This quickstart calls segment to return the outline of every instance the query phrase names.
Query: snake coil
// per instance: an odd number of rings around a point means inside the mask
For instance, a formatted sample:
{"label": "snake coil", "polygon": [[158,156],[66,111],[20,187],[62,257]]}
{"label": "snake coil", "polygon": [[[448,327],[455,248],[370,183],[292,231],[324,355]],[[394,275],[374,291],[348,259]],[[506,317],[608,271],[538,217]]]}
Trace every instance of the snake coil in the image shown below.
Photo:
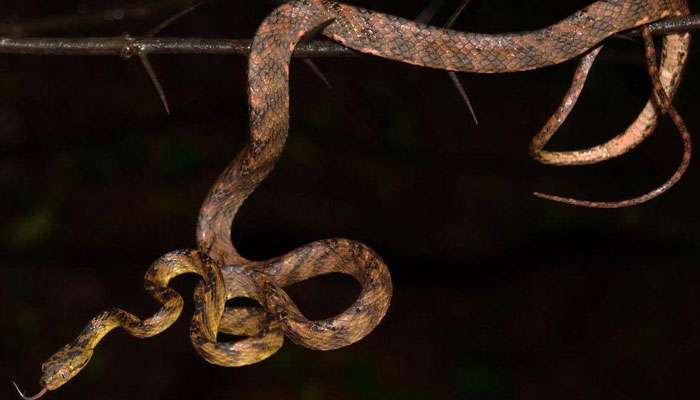
{"label": "snake coil", "polygon": [[[358,51],[416,65],[453,71],[488,73],[524,71],[564,62],[596,47],[608,36],[672,16],[685,15],[689,12],[685,0],[599,0],[552,26],[534,31],[491,35],[442,29],[340,3],[323,0],[300,0],[287,3],[274,10],[258,28],[251,49],[248,72],[248,94],[250,122],[250,140],[220,176],[202,204],[197,227],[197,250],[181,250],[166,254],[152,265],[145,276],[145,290],[163,305],[151,318],[141,319],[118,308],[109,309],[91,320],[75,341],[58,351],[42,367],[42,392],[55,389],[74,377],[88,362],[96,345],[110,330],[121,327],[135,337],[149,337],[166,330],[178,317],[184,304],[180,295],[168,287],[169,280],[181,274],[194,273],[202,278],[195,291],[195,309],[190,334],[194,348],[209,362],[224,366],[240,366],[264,360],[279,349],[285,336],[306,347],[323,350],[335,349],[360,340],[378,324],[388,310],[392,289],[389,271],[379,256],[365,245],[346,239],[331,239],[314,242],[268,261],[248,261],[238,253],[230,239],[231,225],[240,206],[274,167],[284,147],[289,127],[289,63],[294,48],[301,39],[317,30],[330,38]],[[688,34],[666,36],[659,80],[655,82],[656,94],[628,130],[593,152],[584,162],[595,162],[615,156],[620,143],[638,143],[653,130],[659,113],[653,102],[675,115],[669,99],[675,93],[687,56]],[[362,285],[361,293],[353,305],[335,317],[320,321],[309,321],[281,288],[312,277],[333,272],[349,274]],[[262,308],[241,307],[225,308],[226,300],[245,296],[261,304]],[[217,342],[218,331],[248,337],[235,343]],[[553,163],[566,158],[566,153],[541,153],[542,161]],[[552,134],[538,142],[539,150]],[[581,86],[587,70],[578,77]]]}

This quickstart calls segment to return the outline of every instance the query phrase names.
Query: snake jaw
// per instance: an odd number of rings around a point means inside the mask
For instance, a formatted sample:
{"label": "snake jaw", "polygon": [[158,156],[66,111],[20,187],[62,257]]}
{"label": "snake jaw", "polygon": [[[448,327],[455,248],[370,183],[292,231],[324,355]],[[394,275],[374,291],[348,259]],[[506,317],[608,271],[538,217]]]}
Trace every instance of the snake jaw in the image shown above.
{"label": "snake jaw", "polygon": [[49,358],[42,366],[42,376],[40,380],[40,385],[48,390],[54,390],[61,386],[78,374],[89,361],[93,353],[92,349],[90,349],[72,344],[68,344]]}

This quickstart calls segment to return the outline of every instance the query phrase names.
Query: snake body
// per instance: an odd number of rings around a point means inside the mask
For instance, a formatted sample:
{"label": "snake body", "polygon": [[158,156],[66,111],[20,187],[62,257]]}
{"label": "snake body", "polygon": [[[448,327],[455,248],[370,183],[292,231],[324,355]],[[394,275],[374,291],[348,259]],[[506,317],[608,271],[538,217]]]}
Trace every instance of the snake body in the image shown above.
{"label": "snake body", "polygon": [[[658,111],[654,100],[650,98],[636,119],[621,133],[604,143],[584,150],[566,151],[547,151],[542,149],[558,129],[572,110],[583,88],[592,65],[600,50],[602,45],[585,55],[580,62],[573,79],[571,87],[564,97],[558,109],[541,130],[532,140],[530,152],[533,157],[540,162],[552,165],[581,165],[597,163],[622,155],[638,145],[654,131],[658,123]],[[690,33],[683,33],[664,36],[662,47],[659,80],[662,88],[672,99],[678,89],[687,60],[690,43]]]}
{"label": "snake body", "polygon": [[[262,22],[253,40],[248,69],[248,92],[251,139],[219,177],[202,205],[197,226],[197,250],[186,250],[169,253],[157,260],[146,274],[146,290],[164,306],[153,317],[142,320],[120,309],[109,309],[92,320],[76,340],[51,357],[42,367],[42,386],[49,390],[59,387],[84,367],[97,343],[109,331],[120,326],[136,337],[152,336],[166,329],[181,314],[182,298],[166,286],[171,278],[184,273],[196,273],[203,279],[195,291],[195,312],[191,328],[193,346],[208,361],[218,365],[235,366],[257,362],[273,354],[281,345],[284,335],[304,346],[323,350],[339,348],[359,340],[370,332],[384,316],[389,305],[392,287],[388,269],[380,257],[365,245],[345,239],[329,239],[308,244],[272,260],[252,261],[241,256],[230,241],[231,226],[239,207],[273,169],[284,147],[289,127],[289,66],[292,53],[298,41],[317,31],[357,51],[422,66],[447,70],[487,73],[524,71],[559,63],[583,54],[611,35],[671,16],[687,14],[688,10],[684,0],[600,0],[548,28],[527,32],[489,35],[442,29],[340,3],[322,0],[298,0],[281,5]],[[323,321],[309,321],[281,288],[310,277],[331,272],[351,274],[363,287],[355,303],[341,314]],[[673,94],[686,56],[666,56],[661,68],[661,76],[668,94]],[[225,308],[225,301],[236,297],[248,297],[259,302],[263,308]],[[250,336],[235,343],[216,342],[217,331]],[[687,42],[666,39],[666,48],[679,52],[687,50]]]}

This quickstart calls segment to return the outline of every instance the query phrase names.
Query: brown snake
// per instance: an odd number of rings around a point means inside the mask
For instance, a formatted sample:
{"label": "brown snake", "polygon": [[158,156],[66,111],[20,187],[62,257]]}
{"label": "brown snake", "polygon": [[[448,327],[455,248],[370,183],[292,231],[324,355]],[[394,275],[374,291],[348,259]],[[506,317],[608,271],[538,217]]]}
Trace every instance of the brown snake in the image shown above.
{"label": "brown snake", "polygon": [[[171,278],[184,273],[197,273],[203,278],[195,292],[195,312],[190,331],[194,347],[210,363],[227,366],[245,365],[267,358],[279,348],[285,335],[297,343],[315,349],[335,349],[357,341],[369,333],[381,320],[388,308],[391,295],[391,279],[386,265],[370,248],[343,238],[315,242],[268,261],[250,261],[239,255],[230,238],[231,225],[240,206],[274,167],[284,147],[289,125],[289,68],[291,53],[301,39],[318,30],[330,38],[358,51],[417,65],[453,71],[489,73],[524,71],[564,62],[594,48],[609,36],[671,16],[688,14],[686,0],[600,0],[553,25],[536,31],[492,35],[460,32],[432,27],[397,17],[325,0],[300,0],[287,3],[274,10],[259,27],[253,42],[248,69],[250,121],[250,141],[220,176],[202,205],[197,228],[198,250],[185,250],[168,253],[153,264],[145,276],[145,289],[164,306],[153,317],[142,320],[116,307],[101,313],[90,322],[76,340],[52,356],[42,367],[42,393],[55,389],[73,377],[87,364],[97,343],[112,329],[120,326],[136,337],[148,337],[163,331],[175,321],[182,309],[182,297],[167,286]],[[592,155],[574,161],[594,162],[619,155],[627,144],[640,141],[653,130],[657,117],[655,101],[674,118],[678,117],[670,102],[686,60],[689,36],[682,34],[665,37],[659,80],[650,64],[656,95],[626,132],[601,147],[584,153]],[[341,272],[353,276],[363,286],[360,296],[352,306],[337,316],[321,321],[308,321],[281,288],[310,277],[331,272]],[[540,152],[551,133],[532,149],[544,162],[571,164],[570,154]],[[263,308],[225,308],[225,300],[236,297],[249,297],[259,302]],[[235,343],[217,342],[217,332],[250,336]],[[594,52],[584,60],[583,69],[596,57]],[[587,69],[577,78],[582,87]]]}

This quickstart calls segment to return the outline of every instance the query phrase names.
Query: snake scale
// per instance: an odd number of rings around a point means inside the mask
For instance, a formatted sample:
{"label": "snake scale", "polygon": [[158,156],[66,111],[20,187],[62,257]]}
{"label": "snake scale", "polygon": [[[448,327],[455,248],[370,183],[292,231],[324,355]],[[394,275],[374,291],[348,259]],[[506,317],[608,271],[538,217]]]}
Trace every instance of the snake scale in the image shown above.
{"label": "snake scale", "polygon": [[[353,343],[368,334],[383,318],[390,303],[392,284],[388,269],[379,256],[365,245],[345,239],[329,239],[308,244],[272,260],[252,261],[240,256],[230,240],[231,225],[240,206],[273,169],[284,147],[289,127],[289,68],[292,52],[299,41],[317,32],[357,51],[416,65],[446,70],[485,73],[498,73],[530,70],[563,62],[596,48],[608,36],[668,17],[689,14],[686,0],[599,0],[559,22],[540,30],[500,34],[467,33],[424,25],[401,18],[327,0],[299,0],[285,3],[273,11],[260,25],[253,41],[248,70],[248,92],[250,127],[250,140],[220,176],[202,205],[197,226],[197,250],[179,250],[164,255],[151,266],[145,277],[145,290],[163,306],[152,317],[143,320],[121,309],[113,308],[101,313],[88,324],[76,339],[49,358],[42,366],[41,391],[36,397],[57,388],[75,376],[88,362],[97,343],[112,329],[121,327],[135,337],[149,337],[166,330],[178,317],[184,304],[180,294],[167,287],[171,278],[186,273],[195,273],[202,278],[195,291],[195,310],[190,331],[191,340],[197,352],[209,362],[224,366],[239,366],[257,362],[268,357],[281,347],[284,336],[306,347],[323,350],[334,349]],[[661,109],[671,112],[670,98],[675,93],[687,57],[689,34],[673,34],[665,37],[659,74],[654,86],[656,92],[635,122],[624,132],[605,144],[576,154],[564,152],[542,152],[542,148],[553,132],[542,135],[532,149],[542,161],[556,164],[591,163],[619,155],[632,144],[641,142],[653,129]],[[362,290],[354,304],[337,316],[321,321],[309,321],[281,288],[308,278],[332,272],[348,273],[361,284]],[[571,90],[579,92],[597,50],[585,56]],[[259,302],[263,307],[225,307],[226,300],[244,296]],[[218,331],[247,337],[230,344],[216,341]]]}

